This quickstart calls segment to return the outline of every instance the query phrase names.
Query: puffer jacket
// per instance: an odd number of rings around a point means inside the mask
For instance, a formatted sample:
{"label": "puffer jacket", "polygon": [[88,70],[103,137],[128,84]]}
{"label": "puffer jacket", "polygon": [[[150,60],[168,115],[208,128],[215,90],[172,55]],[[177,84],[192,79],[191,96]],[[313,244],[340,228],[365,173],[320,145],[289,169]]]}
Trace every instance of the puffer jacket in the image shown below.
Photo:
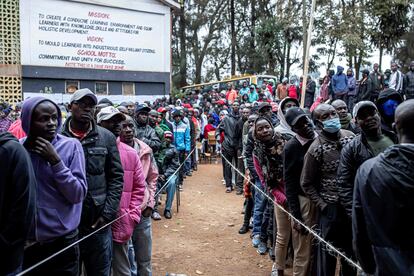
{"label": "puffer jacket", "polygon": [[[88,189],[86,198],[83,202],[81,220],[79,227],[82,231],[88,232],[93,230],[91,227],[97,220],[101,216],[108,222],[116,218],[123,187],[123,171],[116,143],[116,138],[111,132],[99,126],[93,121],[92,124],[92,130],[87,134],[85,138],[80,141],[84,152],[86,164],[86,172]],[[69,125],[72,117],[69,117],[63,126],[62,134],[68,137],[76,138],[69,130]]]}
{"label": "puffer jacket", "polygon": [[152,127],[147,124],[141,125],[137,123],[136,125],[135,136],[137,138],[145,143],[149,146],[150,146],[154,154],[155,153],[159,150],[159,149],[161,145],[161,141],[156,132]]}
{"label": "puffer jacket", "polygon": [[236,132],[238,120],[241,118],[238,114],[230,113],[222,120],[216,130],[216,140],[219,141],[220,139],[220,135],[223,131],[224,133],[224,141],[221,146],[225,149],[230,149],[236,148],[236,150],[239,146],[239,142],[237,138],[237,134]]}
{"label": "puffer jacket", "polygon": [[414,211],[414,180],[413,176],[414,166],[414,144],[404,144],[391,146],[383,153],[365,162],[359,169],[356,177],[353,210],[353,225],[354,251],[359,262],[365,272],[379,276],[398,275],[413,275],[414,251],[414,238],[412,228],[412,215]]}
{"label": "puffer jacket", "polygon": [[121,142],[118,137],[117,146],[119,151],[121,162],[124,172],[124,176],[123,178],[124,182],[122,194],[119,207],[118,217],[123,217],[112,224],[112,234],[114,242],[123,243],[128,241],[132,235],[135,227],[139,222],[141,217],[141,206],[144,199],[145,189],[146,185],[142,165],[136,151],[131,147]]}
{"label": "puffer jacket", "polygon": [[144,199],[141,206],[141,211],[145,210],[145,208],[149,207],[153,209],[155,203],[154,198],[158,176],[159,174],[157,165],[156,165],[152,150],[148,145],[136,138],[134,138],[134,148],[138,154],[143,168],[143,172],[146,185]]}
{"label": "puffer jacket", "polygon": [[190,126],[182,121],[178,122],[180,123],[173,122],[173,123],[174,145],[178,151],[183,151],[190,152],[191,148]]}
{"label": "puffer jacket", "polygon": [[[351,219],[352,215],[352,208],[355,176],[358,169],[365,161],[375,156],[365,136],[362,131],[360,135],[355,137],[349,144],[345,146],[341,153],[340,161],[338,169],[337,178],[338,191],[340,203],[344,208],[347,214]],[[382,133],[392,140],[395,143],[397,143],[397,136],[393,133],[382,129]]]}
{"label": "puffer jacket", "polygon": [[166,180],[172,175],[174,174],[177,169],[178,169],[180,164],[179,159],[179,155],[174,145],[170,144],[171,145],[164,145],[164,148],[162,149],[163,155],[162,163],[160,165],[160,174],[164,175]]}

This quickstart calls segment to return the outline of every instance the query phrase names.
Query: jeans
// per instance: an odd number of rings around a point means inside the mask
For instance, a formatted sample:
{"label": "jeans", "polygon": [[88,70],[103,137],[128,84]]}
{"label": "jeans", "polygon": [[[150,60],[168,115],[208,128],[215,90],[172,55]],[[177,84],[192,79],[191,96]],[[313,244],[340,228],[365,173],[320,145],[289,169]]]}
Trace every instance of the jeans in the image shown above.
{"label": "jeans", "polygon": [[165,209],[166,210],[171,211],[172,205],[174,198],[176,189],[177,175],[175,174],[176,175],[172,176],[166,188],[167,194]]}
{"label": "jeans", "polygon": [[263,215],[260,234],[260,239],[261,241],[267,243],[265,242],[269,241],[273,248],[273,227],[274,207],[273,202],[269,200],[266,197],[266,205],[264,210]]}
{"label": "jeans", "polygon": [[186,174],[190,173],[192,166],[192,157],[190,157],[185,161],[184,168],[184,173]]}
{"label": "jeans", "polygon": [[[267,198],[261,192],[256,190],[254,194],[254,201],[253,222],[253,228],[252,235],[259,235],[261,231],[262,222],[263,218],[263,214],[265,210],[267,203]],[[264,191],[264,187],[262,187],[260,180],[255,180],[255,185],[259,187],[262,191]],[[255,188],[253,187],[253,189],[257,189]]]}
{"label": "jeans", "polygon": [[[88,276],[100,275],[110,275],[111,266],[112,258],[112,232],[110,227],[106,227],[88,238],[84,240],[80,243],[80,247],[81,259],[80,265],[84,262],[85,271]],[[90,233],[83,233],[81,232],[80,236],[82,237]]]}
{"label": "jeans", "polygon": [[135,258],[137,266],[137,275],[142,276],[152,276],[151,253],[152,255],[152,234],[151,221],[151,217],[142,217],[140,223],[135,227],[132,238],[133,243],[134,247]]}
{"label": "jeans", "polygon": [[[71,247],[67,250],[29,272],[26,275],[70,275],[77,276],[79,271],[79,244]],[[25,250],[24,255],[23,270],[28,268],[75,242],[78,240],[78,231],[76,229],[70,233],[58,238],[54,241],[43,243],[36,243]]]}

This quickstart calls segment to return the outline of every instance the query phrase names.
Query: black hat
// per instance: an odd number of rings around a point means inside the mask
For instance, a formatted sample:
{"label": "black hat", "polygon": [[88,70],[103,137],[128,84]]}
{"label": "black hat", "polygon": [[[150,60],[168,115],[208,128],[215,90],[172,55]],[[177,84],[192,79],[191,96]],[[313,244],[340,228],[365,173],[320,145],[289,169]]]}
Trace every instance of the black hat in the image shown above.
{"label": "black hat", "polygon": [[138,113],[145,112],[147,113],[151,111],[151,109],[145,104],[140,104],[136,106],[135,112]]}
{"label": "black hat", "polygon": [[182,116],[182,114],[180,110],[175,110],[172,114],[172,118],[179,116]]}
{"label": "black hat", "polygon": [[285,115],[285,119],[289,126],[293,126],[297,123],[299,119],[308,115],[304,110],[298,107],[292,107],[287,110]]}

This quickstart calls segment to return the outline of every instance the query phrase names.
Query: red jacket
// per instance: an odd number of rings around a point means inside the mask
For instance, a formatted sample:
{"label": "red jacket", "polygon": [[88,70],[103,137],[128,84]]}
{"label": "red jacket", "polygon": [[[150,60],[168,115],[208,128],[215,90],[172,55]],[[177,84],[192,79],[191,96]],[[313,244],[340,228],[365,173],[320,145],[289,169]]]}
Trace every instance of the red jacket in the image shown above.
{"label": "red jacket", "polygon": [[217,130],[216,129],[212,124],[207,124],[204,129],[204,135],[203,133],[204,139],[208,139],[208,132],[213,131]]}

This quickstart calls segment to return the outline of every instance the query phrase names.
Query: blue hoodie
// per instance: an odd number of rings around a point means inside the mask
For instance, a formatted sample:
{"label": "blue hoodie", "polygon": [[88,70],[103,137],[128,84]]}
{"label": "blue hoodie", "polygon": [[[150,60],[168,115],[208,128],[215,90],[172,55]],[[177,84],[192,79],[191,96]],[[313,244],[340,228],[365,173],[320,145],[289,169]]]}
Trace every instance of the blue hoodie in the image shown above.
{"label": "blue hoodie", "polygon": [[[29,240],[42,241],[50,241],[76,230],[79,224],[81,215],[82,204],[87,192],[87,186],[85,168],[85,161],[82,146],[78,140],[57,134],[51,143],[62,161],[52,166],[44,159],[36,153],[29,152],[36,176],[37,186],[36,212],[32,228],[29,234]],[[27,100],[23,103],[21,116],[22,120],[22,128],[30,138],[30,124],[33,111],[41,102],[48,101],[54,104],[58,111],[58,133],[61,126],[61,113],[59,108],[54,102],[42,97],[34,97]],[[25,144],[26,138],[22,138],[21,143]]]}
{"label": "blue hoodie", "polygon": [[354,76],[354,72],[352,68],[348,68],[348,70],[351,70],[352,74],[353,75],[349,76],[347,75],[348,93],[348,95],[353,96],[357,95],[356,94],[356,80]]}
{"label": "blue hoodie", "polygon": [[348,91],[348,85],[347,76],[343,73],[344,69],[342,66],[337,66],[337,73],[333,76],[332,80],[332,84],[334,92],[335,95],[339,95],[346,94]]}

